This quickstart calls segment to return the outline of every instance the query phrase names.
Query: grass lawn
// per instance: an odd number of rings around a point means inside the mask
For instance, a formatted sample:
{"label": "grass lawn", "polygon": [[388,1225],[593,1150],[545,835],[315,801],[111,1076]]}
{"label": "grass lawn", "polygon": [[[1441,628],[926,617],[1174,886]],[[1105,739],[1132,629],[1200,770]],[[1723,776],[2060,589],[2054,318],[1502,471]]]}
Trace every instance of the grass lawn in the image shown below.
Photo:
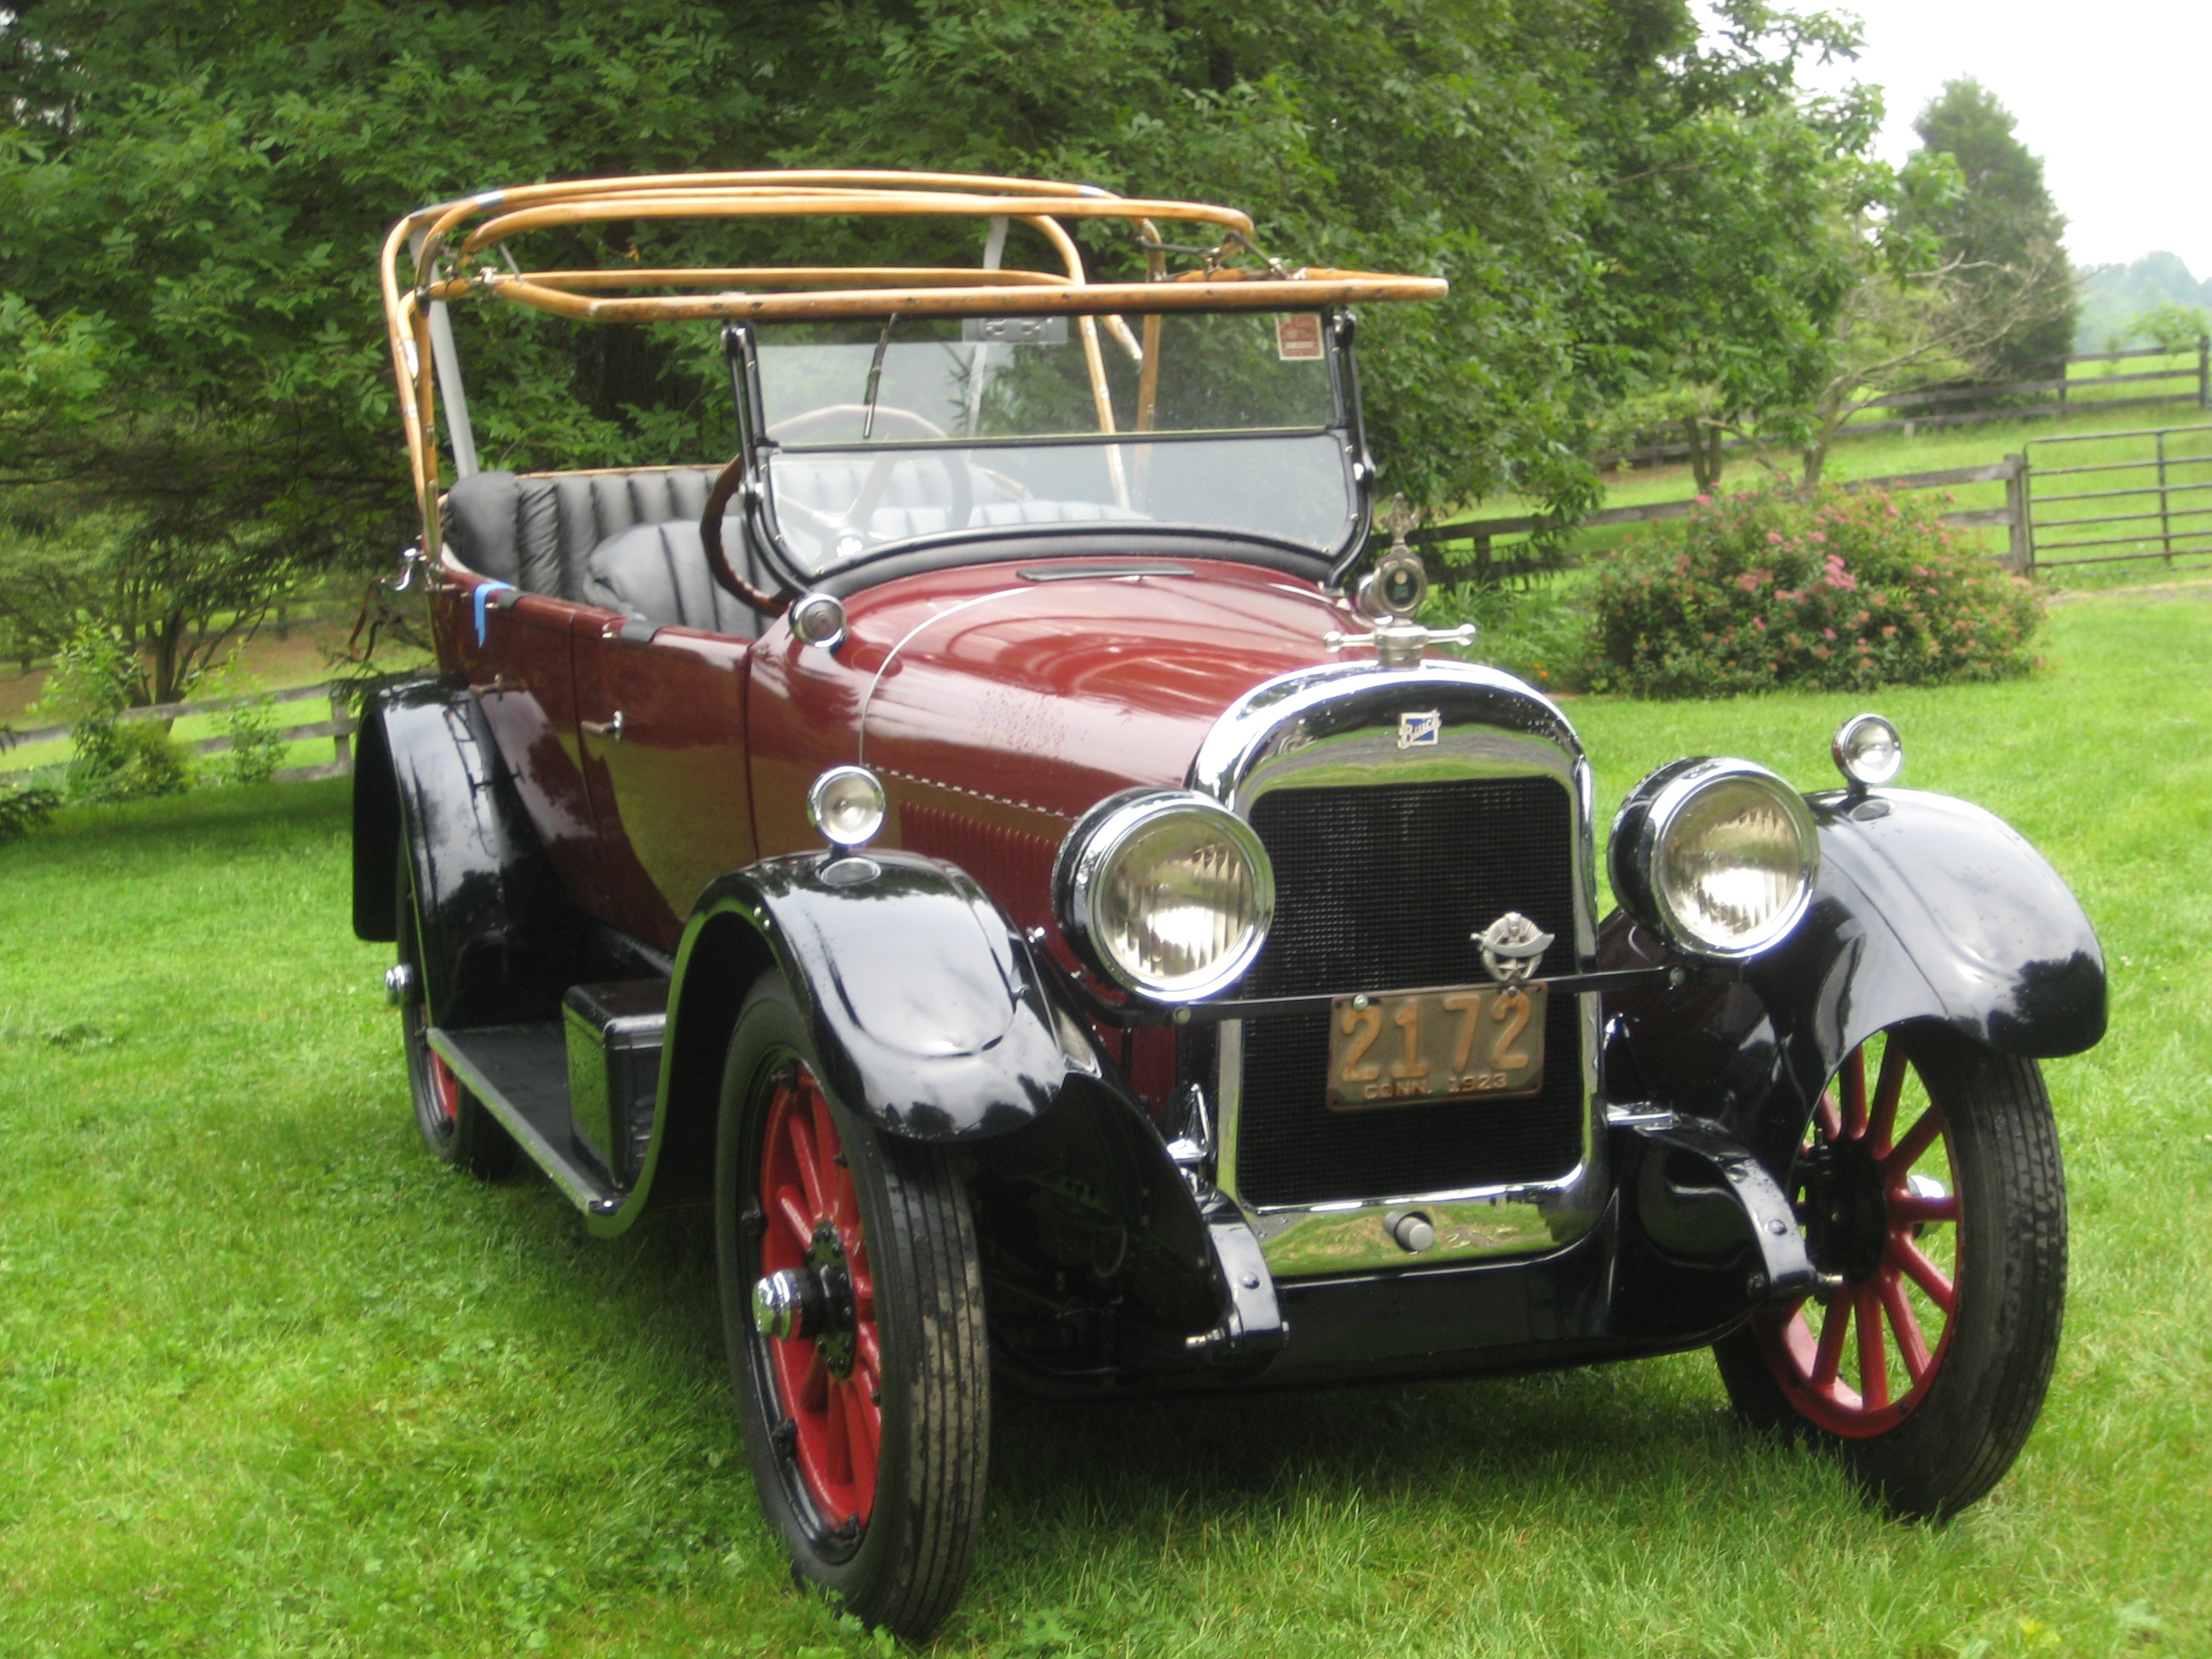
{"label": "grass lawn", "polygon": [[[434,1166],[416,1140],[380,974],[389,953],[348,935],[347,811],[343,783],[221,792],[65,816],[55,830],[0,854],[0,1653],[13,1655],[836,1655],[878,1647],[793,1591],[750,1496],[724,1389],[706,1229],[673,1217],[613,1244],[588,1242],[571,1209],[534,1175],[489,1188]],[[1009,1656],[1891,1656],[1907,1659],[2212,1651],[2212,603],[2107,596],[2058,609],[2032,681],[1875,698],[1906,734],[1911,784],[1972,797],[2005,814],[2075,882],[2112,955],[2114,1030],[2099,1050],[2048,1067],[2069,1165],[2074,1294],[2052,1397],[2021,1463],[1989,1500],[1940,1529],[1876,1519],[1826,1462],[1740,1435],[1705,1355],[1527,1378],[1079,1409],[1003,1402],[978,1571],[938,1651]],[[1723,704],[1574,703],[1610,805],[1646,768],[1685,751],[1741,753],[1820,786],[1828,733],[1858,700],[1780,695]]]}

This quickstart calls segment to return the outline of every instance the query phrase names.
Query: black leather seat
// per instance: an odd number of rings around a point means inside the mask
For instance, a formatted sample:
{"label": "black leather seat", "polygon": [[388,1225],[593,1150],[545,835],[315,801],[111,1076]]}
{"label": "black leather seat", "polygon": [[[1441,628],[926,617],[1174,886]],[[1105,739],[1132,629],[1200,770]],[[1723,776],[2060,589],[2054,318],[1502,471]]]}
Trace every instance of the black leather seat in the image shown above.
{"label": "black leather seat", "polygon": [[[697,528],[716,471],[704,468],[678,468],[525,478],[510,472],[480,472],[455,482],[447,495],[444,520],[447,542],[464,566],[522,589],[611,610],[650,623],[689,627],[742,637],[757,636],[759,616],[720,587],[708,571]],[[735,568],[757,586],[766,582],[735,519],[725,519],[725,546]]]}
{"label": "black leather seat", "polygon": [[[709,571],[696,520],[640,524],[601,544],[589,555],[581,602],[653,623],[680,626],[741,638],[757,637],[765,617],[720,586]],[[725,552],[739,555],[745,540],[738,520],[724,520]],[[760,573],[746,568],[750,561],[733,556],[732,564],[755,586],[762,585]]]}

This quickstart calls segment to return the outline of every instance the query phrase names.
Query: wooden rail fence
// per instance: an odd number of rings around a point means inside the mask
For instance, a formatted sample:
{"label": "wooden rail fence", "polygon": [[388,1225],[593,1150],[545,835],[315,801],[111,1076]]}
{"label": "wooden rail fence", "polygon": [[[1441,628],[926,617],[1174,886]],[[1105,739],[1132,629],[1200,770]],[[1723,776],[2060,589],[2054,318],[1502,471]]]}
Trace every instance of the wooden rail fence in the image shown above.
{"label": "wooden rail fence", "polygon": [[[269,703],[283,704],[316,700],[326,701],[331,713],[328,719],[279,729],[274,736],[286,742],[326,737],[332,740],[334,757],[329,763],[282,769],[273,775],[278,781],[305,781],[349,775],[352,769],[351,740],[358,724],[347,708],[347,694],[324,685],[308,685],[264,694]],[[218,713],[264,701],[260,696],[240,696],[128,709],[117,717],[119,722],[167,721],[191,715]],[[68,738],[74,727],[67,723],[17,731],[0,731],[0,751]],[[233,738],[220,734],[188,742],[186,746],[197,754],[216,753],[233,746]]]}
{"label": "wooden rail fence", "polygon": [[[2008,548],[2001,561],[2012,569],[2033,570],[2034,561],[2027,497],[2027,465],[2024,455],[2015,454],[1988,465],[1848,481],[1841,486],[1847,489],[1874,488],[1911,489],[1997,482],[2005,485],[2006,502],[2002,507],[1963,510],[1942,515],[1945,522],[1965,527],[2002,527],[2008,532]],[[1496,538],[1529,534],[1540,522],[1530,515],[1473,520],[1424,527],[1408,533],[1409,544],[1444,552],[1460,544],[1471,555],[1475,581],[1486,581],[1526,574],[1537,567],[1527,556],[1498,556],[1494,545]],[[1699,502],[1693,497],[1600,510],[1577,520],[1577,527],[1585,529],[1653,522],[1687,516]]]}
{"label": "wooden rail fence", "polygon": [[[1884,395],[1861,403],[1841,430],[1846,436],[1899,430],[1910,436],[1918,430],[1988,421],[2033,419],[2080,412],[2191,403],[2212,411],[2212,337],[2199,337],[2193,366],[2069,380],[2067,368],[2076,363],[2105,362],[2176,356],[2158,346],[2075,355],[2049,360],[2057,377],[2002,384],[1939,387]],[[1625,462],[1632,467],[1684,459],[1690,453],[1687,443],[1659,443],[1595,457],[1601,468]],[[2154,382],[2186,382],[2185,387],[2149,396],[2121,398],[2071,396],[2088,389]],[[1999,408],[1948,411],[1948,404],[2024,398],[2041,398],[2040,402],[2009,403]],[[1899,410],[1897,418],[1869,421],[1857,418],[1859,411]],[[1723,448],[1741,448],[1744,440],[1728,440]],[[1903,414],[1916,408],[1929,412]]]}

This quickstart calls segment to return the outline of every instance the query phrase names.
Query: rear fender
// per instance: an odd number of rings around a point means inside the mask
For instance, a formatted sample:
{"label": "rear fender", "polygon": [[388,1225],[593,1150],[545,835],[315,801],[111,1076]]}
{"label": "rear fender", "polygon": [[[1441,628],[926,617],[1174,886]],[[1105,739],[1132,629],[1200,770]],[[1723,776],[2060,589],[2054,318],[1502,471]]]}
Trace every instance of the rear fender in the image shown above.
{"label": "rear fender", "polygon": [[[2106,1030],[2106,975],[2101,948],[2089,921],[2065,884],[2025,839],[1993,816],[1961,800],[1919,792],[1893,790],[1808,796],[1820,837],[1820,871],[1808,915],[1785,942],[1745,966],[1736,982],[1607,996],[1609,1091],[1618,1098],[1647,1097],[1723,1126],[1778,1172],[1787,1170],[1821,1092],[1847,1055],[1875,1032],[1908,1020],[1931,1019],[1994,1051],[2028,1058],[2065,1056],[2093,1047]],[[1692,963],[1617,912],[1601,931],[1600,963],[1606,969]]]}
{"label": "rear fender", "polygon": [[576,978],[580,963],[573,914],[472,693],[427,679],[392,688],[374,698],[362,728],[354,788],[354,921],[356,936],[374,941],[396,939],[393,864],[400,845],[406,847],[415,875],[426,995],[440,1023],[464,1026],[557,1017],[561,993]]}

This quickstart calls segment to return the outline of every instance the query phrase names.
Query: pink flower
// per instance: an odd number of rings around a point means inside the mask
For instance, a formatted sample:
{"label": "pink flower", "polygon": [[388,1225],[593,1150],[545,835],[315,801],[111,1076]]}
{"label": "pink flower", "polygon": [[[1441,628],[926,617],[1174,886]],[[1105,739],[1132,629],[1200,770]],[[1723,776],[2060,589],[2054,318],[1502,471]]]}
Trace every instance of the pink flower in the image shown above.
{"label": "pink flower", "polygon": [[1710,494],[1700,494],[1695,497],[1695,504],[1700,507],[1710,507],[1712,503],[1712,499]]}
{"label": "pink flower", "polygon": [[1752,620],[1751,625],[1753,629],[1762,632],[1765,630],[1766,625],[1763,618],[1755,617]]}
{"label": "pink flower", "polygon": [[1837,631],[1832,627],[1823,629],[1823,636],[1826,640],[1833,641],[1838,638]]}
{"label": "pink flower", "polygon": [[1857,585],[1856,579],[1847,571],[1843,556],[1832,553],[1826,556],[1825,571],[1822,580],[1826,586],[1839,591],[1856,591]]}

